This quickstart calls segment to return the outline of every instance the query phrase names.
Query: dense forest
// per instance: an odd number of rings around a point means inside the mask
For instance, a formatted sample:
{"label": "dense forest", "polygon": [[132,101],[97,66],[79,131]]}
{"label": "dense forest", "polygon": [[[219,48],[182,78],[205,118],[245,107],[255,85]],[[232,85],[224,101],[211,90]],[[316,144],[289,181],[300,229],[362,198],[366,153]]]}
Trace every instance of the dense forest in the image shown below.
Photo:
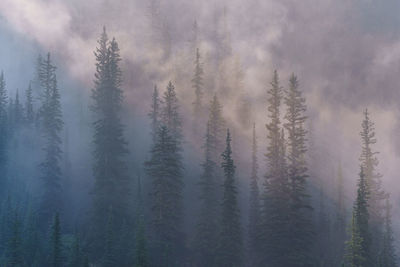
{"label": "dense forest", "polygon": [[[330,115],[345,120],[346,114],[339,112],[327,115],[323,105],[315,107],[317,92],[304,88],[311,83],[297,73],[295,63],[291,71],[277,63],[258,67],[262,77],[254,76],[254,67],[236,51],[231,35],[228,6],[220,7],[211,30],[202,28],[202,22],[192,18],[183,46],[179,47],[173,37],[173,32],[159,1],[146,1],[145,11],[149,34],[144,42],[149,53],[144,56],[128,46],[124,35],[113,31],[119,26],[96,26],[96,41],[85,44],[90,50],[74,50],[90,67],[72,70],[67,68],[77,57],[66,57],[62,47],[31,49],[33,62],[23,61],[30,70],[19,75],[2,70],[0,77],[0,266],[76,267],[93,266],[113,267],[118,266],[154,267],[159,266],[237,267],[241,266],[292,267],[398,267],[397,248],[396,198],[391,193],[396,192],[382,173],[378,138],[386,133],[378,127],[381,115],[374,104],[366,101],[355,110],[357,124],[350,127],[353,136],[345,141],[325,135],[324,124]],[[131,55],[141,57],[140,65],[125,59]],[[24,89],[12,88],[13,78],[24,84]],[[343,124],[329,125],[329,130],[344,131]],[[331,155],[329,151],[341,149],[346,156]],[[0,60],[0,68],[7,69],[8,60]],[[91,74],[82,83],[77,77]],[[260,84],[251,80],[260,78]]]}

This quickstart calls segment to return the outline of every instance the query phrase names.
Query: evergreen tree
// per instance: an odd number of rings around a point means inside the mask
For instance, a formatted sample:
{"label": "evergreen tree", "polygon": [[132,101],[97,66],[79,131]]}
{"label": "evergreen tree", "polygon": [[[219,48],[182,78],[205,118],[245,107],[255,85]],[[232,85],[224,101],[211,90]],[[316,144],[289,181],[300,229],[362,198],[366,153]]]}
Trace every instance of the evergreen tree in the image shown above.
{"label": "evergreen tree", "polygon": [[43,90],[42,98],[42,102],[39,113],[42,126],[42,132],[45,143],[43,148],[44,154],[44,159],[40,165],[41,171],[41,176],[43,183],[43,192],[40,209],[40,213],[42,221],[42,225],[46,225],[55,213],[56,211],[60,210],[62,206],[61,191],[61,170],[60,166],[61,154],[61,140],[60,135],[63,125],[59,91],[57,85],[56,72],[56,67],[51,63],[50,52],[45,59],[41,61],[39,77],[41,86]]}
{"label": "evergreen tree", "polygon": [[308,177],[306,159],[306,137],[305,122],[307,117],[305,116],[306,108],[305,99],[299,89],[299,83],[296,76],[292,74],[289,81],[289,88],[286,92],[284,100],[287,107],[285,116],[286,122],[284,126],[288,134],[288,152],[287,157],[290,188],[290,211],[289,218],[290,224],[289,226],[291,242],[289,248],[291,253],[286,256],[290,261],[289,266],[309,266],[310,262],[310,251],[312,243],[313,233],[313,227],[311,219],[311,213],[312,209],[309,202],[309,197],[306,186]]}
{"label": "evergreen tree", "polygon": [[352,219],[350,229],[350,240],[346,242],[346,249],[345,260],[347,264],[346,266],[351,267],[364,267],[363,263],[364,264],[366,260],[362,250],[362,243],[363,241],[360,235],[359,229],[356,220],[355,212],[353,211]]}
{"label": "evergreen tree", "polygon": [[193,103],[193,112],[195,120],[198,121],[198,116],[199,118],[202,114],[203,108],[202,100],[203,96],[203,75],[204,73],[201,61],[200,62],[201,58],[200,52],[198,47],[196,50],[196,58],[194,64],[195,66],[194,71],[194,75],[191,81],[192,83],[192,87],[194,88],[195,98],[194,102]]}
{"label": "evergreen tree", "polygon": [[146,162],[146,170],[152,182],[151,197],[152,202],[151,206],[152,216],[152,231],[154,235],[154,244],[157,250],[158,255],[163,255],[159,262],[155,265],[160,266],[175,266],[179,265],[179,257],[178,253],[183,250],[183,235],[182,231],[183,219],[183,204],[182,193],[184,185],[182,171],[183,169],[181,161],[180,148],[177,141],[175,132],[170,133],[168,126],[162,126],[157,133],[156,141],[152,148],[150,160]]}
{"label": "evergreen tree", "polygon": [[353,216],[351,230],[351,238],[347,244],[347,250],[346,258],[348,263],[351,266],[363,267],[374,266],[370,256],[372,256],[370,250],[371,246],[371,239],[369,229],[369,221],[368,202],[369,194],[368,187],[364,171],[362,166],[358,182],[357,197],[353,209]]}
{"label": "evergreen tree", "polygon": [[7,127],[8,129],[7,120],[7,98],[8,100],[6,89],[6,85],[3,70],[0,74],[0,171],[2,174],[0,178],[0,199],[3,200],[5,199],[5,195],[6,189],[5,189],[7,181],[6,171],[7,147]]}
{"label": "evergreen tree", "polygon": [[75,236],[74,237],[74,238],[71,249],[68,265],[70,267],[81,267],[83,263],[82,257],[82,253],[80,244],[80,240],[79,237]]}
{"label": "evergreen tree", "polygon": [[256,135],[255,122],[253,126],[252,147],[252,167],[250,181],[250,192],[249,215],[249,223],[248,227],[249,235],[249,243],[250,261],[255,265],[257,264],[258,258],[255,252],[257,252],[257,243],[259,231],[260,217],[260,194],[258,184],[258,170],[257,147],[257,139]]}
{"label": "evergreen tree", "polygon": [[362,150],[360,158],[361,165],[363,168],[369,193],[368,204],[368,209],[370,216],[370,222],[369,220],[371,235],[371,259],[375,265],[377,262],[379,249],[382,245],[383,230],[384,220],[382,212],[384,209],[385,193],[382,187],[382,183],[381,179],[382,175],[378,173],[377,169],[378,165],[377,152],[373,151],[373,146],[377,141],[375,135],[375,129],[374,124],[370,119],[367,108],[364,112],[364,118],[362,124],[362,129],[360,133],[362,144]]}
{"label": "evergreen tree", "polygon": [[182,145],[181,144],[182,138],[182,120],[179,113],[179,102],[176,93],[175,88],[171,81],[168,84],[163,96],[163,105],[161,111],[162,124],[166,126],[168,130],[170,135],[174,138],[178,146]]}
{"label": "evergreen tree", "polygon": [[23,247],[25,257],[25,261],[24,262],[29,266],[35,266],[35,262],[39,253],[39,249],[38,244],[40,243],[38,229],[35,215],[31,209],[29,209],[27,216],[24,232]]}
{"label": "evergreen tree", "polygon": [[10,232],[10,239],[8,240],[7,251],[7,262],[8,262],[6,266],[15,267],[19,267],[23,266],[23,252],[22,248],[21,231],[21,224],[19,216],[17,211],[15,210],[12,220]]}
{"label": "evergreen tree", "polygon": [[56,267],[60,267],[63,266],[62,244],[61,237],[61,229],[59,215],[57,212],[54,217],[54,219],[53,223],[51,227],[50,244],[50,266]]}
{"label": "evergreen tree", "polygon": [[152,98],[151,110],[150,113],[148,115],[151,121],[151,132],[153,140],[152,140],[154,144],[156,136],[159,127],[160,125],[160,115],[161,117],[160,111],[161,113],[160,109],[161,101],[159,97],[159,94],[157,86],[155,84]]}
{"label": "evergreen tree", "polygon": [[[208,120],[210,149],[211,149],[210,154],[210,159],[218,165],[221,161],[218,155],[224,148],[224,137],[225,121],[223,117],[222,105],[220,103],[218,98],[216,94],[215,94],[210,104],[209,116]],[[218,178],[220,179],[217,184],[221,184],[223,182],[222,178],[219,178],[221,176],[218,172]]]}
{"label": "evergreen tree", "polygon": [[239,211],[237,195],[238,193],[235,181],[235,166],[232,158],[231,137],[228,129],[226,140],[226,148],[222,155],[223,160],[221,166],[224,169],[225,179],[223,186],[224,192],[223,192],[221,220],[221,231],[218,249],[218,266],[234,267],[235,266],[242,266],[243,262],[242,247],[242,238],[240,220],[240,211]]}
{"label": "evergreen tree", "polygon": [[[127,174],[127,169],[125,157],[128,152],[127,147],[127,143],[124,137],[124,127],[121,121],[121,114],[123,98],[123,91],[121,88],[121,71],[119,65],[121,60],[118,45],[115,39],[109,40],[104,27],[95,52],[96,62],[95,84],[92,94],[93,103],[92,107],[95,117],[93,124],[94,130],[94,153],[93,151],[94,163],[93,170],[95,181],[93,192],[94,197],[93,204],[92,221],[93,219],[92,235],[93,243],[92,250],[97,258],[105,254],[106,244],[104,236],[106,235],[108,222],[108,218],[112,216],[115,236],[119,236],[119,231],[124,221],[129,221],[130,216],[129,211],[130,180]],[[112,215],[108,214],[110,206],[112,209]]]}
{"label": "evergreen tree", "polygon": [[33,108],[33,95],[32,86],[30,82],[28,88],[26,91],[26,100],[25,107],[26,115],[25,115],[27,123],[33,123],[34,121],[35,116]]}
{"label": "evergreen tree", "polygon": [[113,213],[111,205],[109,209],[109,210],[107,226],[106,230],[105,243],[105,252],[103,262],[103,266],[106,267],[112,267],[116,265],[115,248],[115,235],[113,223]]}
{"label": "evergreen tree", "polygon": [[216,174],[217,164],[212,159],[214,149],[211,144],[210,123],[207,123],[207,132],[205,138],[204,151],[205,149],[205,158],[203,164],[202,163],[203,172],[200,178],[200,198],[201,204],[199,218],[196,231],[196,242],[195,246],[197,257],[197,262],[199,266],[215,266],[216,262],[215,255],[216,257],[216,251],[218,240],[217,238],[218,234],[218,212],[217,205],[218,201],[217,194],[218,181],[216,179]]}
{"label": "evergreen tree", "polygon": [[261,251],[260,253],[263,257],[261,266],[269,264],[273,266],[280,267],[290,266],[288,262],[290,258],[282,257],[282,255],[288,255],[291,242],[288,231],[289,223],[289,206],[290,200],[289,181],[286,171],[284,141],[283,130],[280,125],[280,106],[282,98],[282,88],[279,83],[279,79],[277,71],[275,69],[273,76],[271,87],[268,91],[268,107],[270,122],[266,125],[267,131],[268,144],[266,156],[268,165],[268,172],[265,177],[265,185],[263,205],[263,212],[260,233],[261,242],[260,247]]}
{"label": "evergreen tree", "polygon": [[380,255],[380,261],[379,266],[382,267],[393,267],[397,266],[397,257],[395,248],[394,244],[394,240],[392,227],[391,214],[391,207],[388,195],[386,199],[385,212],[384,227],[383,240],[383,244]]}
{"label": "evergreen tree", "polygon": [[13,110],[14,117],[13,115],[14,123],[15,127],[19,127],[22,123],[24,118],[23,111],[23,107],[21,103],[20,104],[18,88],[17,90],[14,105],[14,112]]}

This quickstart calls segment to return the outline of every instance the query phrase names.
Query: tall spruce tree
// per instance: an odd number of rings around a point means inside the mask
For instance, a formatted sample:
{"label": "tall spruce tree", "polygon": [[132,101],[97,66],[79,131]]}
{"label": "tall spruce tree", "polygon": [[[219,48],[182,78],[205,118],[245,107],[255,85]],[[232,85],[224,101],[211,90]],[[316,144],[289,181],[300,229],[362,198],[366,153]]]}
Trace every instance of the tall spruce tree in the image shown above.
{"label": "tall spruce tree", "polygon": [[240,221],[240,211],[238,205],[238,192],[235,180],[235,166],[232,158],[231,139],[230,133],[228,128],[226,139],[226,148],[222,155],[222,162],[221,166],[223,169],[225,178],[223,186],[223,194],[222,205],[220,238],[218,248],[218,254],[217,258],[218,262],[218,266],[225,267],[223,266],[229,267],[242,266],[243,264],[242,237]]}
{"label": "tall spruce tree", "polygon": [[351,266],[363,267],[374,266],[372,259],[371,251],[371,239],[369,227],[369,216],[368,207],[369,191],[367,181],[365,176],[363,167],[361,167],[358,183],[357,196],[353,208],[353,218],[350,232],[351,234],[351,238],[347,244],[348,250],[346,255],[347,263]]}
{"label": "tall spruce tree", "polygon": [[33,106],[33,92],[31,82],[30,82],[28,87],[26,91],[26,95],[25,112],[26,112],[25,117],[28,124],[30,124],[34,122],[34,120],[35,116]]}
{"label": "tall spruce tree", "polygon": [[193,90],[194,88],[195,99],[193,103],[193,112],[195,120],[198,121],[199,118],[202,114],[203,109],[203,105],[202,101],[204,92],[203,91],[203,75],[204,73],[201,61],[201,57],[200,52],[198,47],[196,50],[196,57],[194,63],[195,67],[194,68],[194,74],[192,80],[191,79]]}
{"label": "tall spruce tree", "polygon": [[[92,248],[95,256],[104,255],[107,246],[105,237],[107,232],[108,219],[111,215],[113,219],[113,231],[116,236],[120,235],[119,231],[124,222],[130,221],[129,203],[130,189],[130,182],[125,161],[125,157],[128,152],[127,143],[124,137],[124,127],[121,121],[121,114],[123,99],[123,91],[121,87],[122,80],[121,79],[122,74],[119,64],[121,60],[118,45],[115,39],[109,40],[104,27],[95,52],[96,62],[96,70],[94,83],[94,88],[92,94],[93,103],[92,108],[95,118],[93,123],[94,131],[94,153],[93,151],[94,163],[93,170],[95,181],[93,192],[92,232],[93,244]],[[113,214],[108,214],[111,209]]]}
{"label": "tall spruce tree", "polygon": [[18,88],[15,97],[13,114],[14,124],[15,127],[20,127],[23,122],[24,119],[23,108],[22,104],[20,102]]}
{"label": "tall spruce tree", "polygon": [[199,266],[216,266],[216,251],[218,239],[218,213],[217,204],[219,200],[217,196],[217,188],[219,184],[216,179],[216,170],[218,167],[212,158],[214,149],[212,146],[212,138],[210,132],[210,123],[207,123],[207,132],[206,132],[204,149],[205,153],[205,158],[202,165],[203,171],[201,176],[199,185],[200,187],[200,198],[201,204],[199,218],[197,225],[195,246],[196,254],[196,261]]}
{"label": "tall spruce tree", "polygon": [[[220,152],[224,150],[224,138],[225,120],[223,114],[222,106],[216,94],[215,94],[213,98],[210,103],[208,123],[209,130],[210,146],[211,151],[210,154],[210,159],[218,165],[222,161],[218,156]],[[220,184],[223,182],[220,173],[222,172],[219,172],[218,178],[221,179],[217,182]]]}
{"label": "tall spruce tree", "polygon": [[162,125],[158,131],[156,141],[151,151],[150,160],[146,162],[146,170],[152,182],[151,195],[152,229],[154,237],[153,244],[158,254],[156,255],[161,255],[154,264],[157,266],[178,266],[181,264],[179,254],[183,249],[183,235],[182,231],[183,219],[183,202],[182,193],[184,185],[183,178],[183,168],[181,160],[180,147],[176,138],[176,133],[170,132],[166,125]]}
{"label": "tall spruce tree", "polygon": [[162,124],[166,126],[169,132],[176,142],[179,147],[181,146],[182,138],[183,138],[182,131],[182,121],[181,117],[179,113],[179,103],[175,89],[175,87],[171,81],[169,82],[163,96],[163,105],[161,109],[161,120]]}
{"label": "tall spruce tree", "polygon": [[288,134],[287,144],[288,148],[287,155],[289,183],[290,183],[290,211],[289,218],[290,224],[289,226],[291,242],[289,248],[289,255],[285,256],[290,260],[289,266],[309,266],[311,259],[310,253],[313,235],[313,227],[311,219],[311,213],[312,209],[310,205],[309,196],[307,192],[307,182],[308,176],[307,172],[306,153],[307,152],[305,123],[307,118],[305,114],[306,110],[306,101],[299,89],[299,83],[296,76],[292,74],[289,80],[289,87],[284,98],[284,101],[287,107],[284,126]]}
{"label": "tall spruce tree", "polygon": [[392,226],[391,211],[392,208],[390,203],[389,196],[387,196],[385,206],[384,230],[383,235],[383,243],[382,248],[380,254],[379,266],[382,267],[393,267],[398,266],[397,263],[397,259],[396,250],[394,244],[394,239]]}
{"label": "tall spruce tree", "polygon": [[7,131],[8,127],[7,122],[8,121],[7,116],[7,98],[8,100],[6,89],[6,84],[3,71],[0,74],[0,171],[2,174],[0,177],[0,200],[4,200],[5,196],[7,180],[6,171],[7,147]]}
{"label": "tall spruce tree", "polygon": [[260,195],[258,183],[259,178],[258,175],[258,170],[257,147],[256,126],[254,122],[253,126],[252,145],[252,155],[250,183],[249,211],[248,237],[249,247],[249,260],[255,267],[258,263],[258,259],[257,250],[258,238],[260,222],[260,211],[261,213],[260,204]]}
{"label": "tall spruce tree", "polygon": [[159,92],[157,86],[155,84],[154,89],[152,96],[152,100],[151,109],[148,115],[151,121],[151,131],[153,144],[154,144],[156,137],[157,132],[160,125],[161,107],[161,101],[159,96]]}
{"label": "tall spruce tree", "polygon": [[41,104],[39,113],[41,124],[42,133],[44,141],[44,158],[40,165],[41,171],[41,176],[43,183],[43,193],[40,208],[40,220],[43,225],[48,225],[55,212],[62,209],[62,201],[61,194],[62,190],[61,183],[61,171],[60,164],[62,151],[61,148],[61,140],[60,135],[63,127],[62,112],[61,110],[60,95],[57,84],[56,72],[56,68],[52,63],[49,52],[46,58],[40,61],[39,72],[39,78],[40,84],[43,90],[41,97]]}
{"label": "tall spruce tree", "polygon": [[377,169],[378,165],[377,152],[373,150],[373,146],[377,141],[375,135],[375,129],[374,124],[370,118],[367,108],[364,112],[364,118],[362,122],[362,129],[360,133],[362,144],[362,150],[360,158],[360,162],[363,168],[369,193],[368,204],[368,209],[370,216],[370,222],[369,220],[371,235],[371,256],[370,260],[372,260],[374,264],[377,264],[379,250],[382,245],[384,218],[382,212],[384,210],[385,198],[385,193],[382,187],[382,183],[381,179],[382,175],[378,173]]}
{"label": "tall spruce tree", "polygon": [[290,266],[288,262],[290,258],[282,257],[282,255],[288,255],[290,244],[288,229],[289,225],[289,219],[290,187],[285,165],[285,154],[284,143],[280,119],[280,106],[282,99],[282,88],[279,83],[279,77],[277,71],[275,70],[272,78],[271,87],[268,91],[268,116],[270,121],[266,126],[268,143],[266,157],[268,165],[268,171],[265,177],[264,187],[265,186],[263,201],[263,210],[260,234],[261,242],[260,247],[261,251],[260,253],[263,257],[260,264],[263,266],[268,264],[278,267]]}

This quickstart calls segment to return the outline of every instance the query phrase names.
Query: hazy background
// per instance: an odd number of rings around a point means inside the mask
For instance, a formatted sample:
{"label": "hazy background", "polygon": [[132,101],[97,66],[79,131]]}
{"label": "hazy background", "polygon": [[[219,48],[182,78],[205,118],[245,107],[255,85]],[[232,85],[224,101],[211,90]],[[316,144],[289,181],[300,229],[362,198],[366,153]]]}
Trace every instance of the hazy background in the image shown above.
{"label": "hazy background", "polygon": [[[278,69],[282,83],[285,87],[290,73],[294,71],[298,75],[302,89],[306,94],[314,147],[318,152],[318,172],[325,185],[333,187],[339,162],[343,165],[348,203],[353,201],[355,194],[354,186],[359,172],[360,132],[363,109],[368,108],[375,123],[378,142],[374,147],[379,153],[379,170],[383,175],[384,188],[392,195],[394,225],[398,238],[400,233],[400,144],[399,133],[400,15],[400,3],[395,0],[374,1],[370,0],[230,0],[222,1],[148,0],[0,0],[0,69],[4,70],[8,91],[13,95],[18,87],[23,92],[34,75],[34,66],[38,53],[51,52],[58,67],[58,78],[63,97],[63,106],[66,123],[63,150],[72,163],[71,176],[83,185],[78,190],[89,191],[91,178],[90,133],[89,97],[94,73],[94,47],[104,24],[110,36],[115,36],[120,45],[123,65],[127,115],[125,119],[132,157],[130,165],[141,166],[149,146],[147,113],[154,84],[164,89],[169,79],[174,81],[181,100],[183,113],[190,114],[194,94],[190,84],[193,57],[190,47],[193,42],[193,21],[198,20],[198,44],[203,56],[207,90],[214,92],[219,85],[212,82],[216,70],[212,68],[219,36],[227,33],[233,59],[243,70],[243,82],[240,91],[235,90],[224,101],[224,114],[235,127],[235,136],[241,137],[240,146],[247,144],[250,132],[249,125],[239,123],[236,115],[237,99],[245,97],[252,105],[251,117],[256,123],[260,146],[260,164],[265,165],[262,156],[265,152],[266,94],[273,69]],[[248,166],[249,149],[236,153],[240,165]],[[186,152],[197,152],[200,146],[187,142]],[[248,172],[244,167],[238,178],[245,180]],[[196,138],[187,130],[186,141]],[[191,168],[199,168],[198,164],[192,164]],[[266,170],[261,166],[262,175]]]}

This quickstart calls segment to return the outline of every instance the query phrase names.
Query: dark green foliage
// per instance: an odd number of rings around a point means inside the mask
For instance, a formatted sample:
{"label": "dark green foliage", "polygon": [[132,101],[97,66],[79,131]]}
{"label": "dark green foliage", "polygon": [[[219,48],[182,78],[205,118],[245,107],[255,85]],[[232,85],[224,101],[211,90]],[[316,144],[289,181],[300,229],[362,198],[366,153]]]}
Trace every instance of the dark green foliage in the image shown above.
{"label": "dark green foliage", "polygon": [[343,266],[354,267],[363,267],[366,260],[363,254],[362,247],[362,243],[363,241],[360,235],[360,233],[356,220],[355,212],[353,211],[352,219],[349,233],[350,237],[350,240],[346,242],[346,252],[345,257],[346,265],[343,264]]}
{"label": "dark green foliage", "polygon": [[63,266],[63,262],[64,262],[62,253],[63,253],[62,243],[61,238],[61,227],[60,222],[59,215],[57,212],[54,217],[54,219],[53,223],[51,227],[50,240],[49,246],[50,252],[49,264],[53,267],[59,267]]}
{"label": "dark green foliage", "polygon": [[178,252],[181,252],[183,248],[183,235],[182,231],[183,219],[183,205],[182,192],[184,184],[183,180],[180,150],[175,134],[170,132],[166,126],[161,126],[157,134],[156,141],[151,151],[150,160],[146,162],[146,170],[152,182],[151,194],[152,230],[154,237],[154,245],[159,253],[161,262],[157,263],[163,266],[174,266],[178,265]]}
{"label": "dark green foliage", "polygon": [[216,266],[227,267],[242,266],[243,262],[242,239],[240,220],[240,211],[239,211],[237,195],[238,193],[235,181],[235,166],[232,158],[231,141],[229,130],[228,129],[226,140],[226,148],[222,155],[222,163],[221,165],[224,171],[225,177],[223,188],[223,192],[221,220],[221,228],[219,244],[217,249],[218,253],[217,257],[218,265]]}
{"label": "dark green foliage", "polygon": [[[93,151],[94,163],[93,170],[95,181],[93,192],[92,231],[92,236],[93,242],[92,249],[97,258],[104,254],[107,246],[105,237],[108,230],[108,219],[111,215],[113,219],[113,231],[116,236],[119,236],[119,231],[124,221],[130,221],[129,206],[130,182],[125,161],[125,157],[127,153],[127,144],[124,137],[124,128],[121,122],[121,115],[123,96],[123,92],[121,88],[121,71],[119,65],[121,60],[118,45],[115,39],[109,41],[104,27],[95,52],[96,60],[95,84],[92,94],[93,103],[92,108],[94,114],[95,120],[93,124],[94,130],[93,142],[94,144],[94,153]],[[112,215],[109,214],[109,208],[112,208]]]}
{"label": "dark green foliage", "polygon": [[55,72],[56,68],[51,61],[50,54],[45,59],[40,61],[39,72],[40,83],[43,90],[41,101],[41,106],[39,111],[42,133],[44,141],[44,158],[40,165],[41,172],[41,176],[43,183],[43,192],[40,207],[41,224],[47,225],[56,212],[61,209],[62,205],[61,194],[61,170],[60,166],[61,154],[61,140],[60,135],[63,125],[59,91],[57,85],[57,81]]}

